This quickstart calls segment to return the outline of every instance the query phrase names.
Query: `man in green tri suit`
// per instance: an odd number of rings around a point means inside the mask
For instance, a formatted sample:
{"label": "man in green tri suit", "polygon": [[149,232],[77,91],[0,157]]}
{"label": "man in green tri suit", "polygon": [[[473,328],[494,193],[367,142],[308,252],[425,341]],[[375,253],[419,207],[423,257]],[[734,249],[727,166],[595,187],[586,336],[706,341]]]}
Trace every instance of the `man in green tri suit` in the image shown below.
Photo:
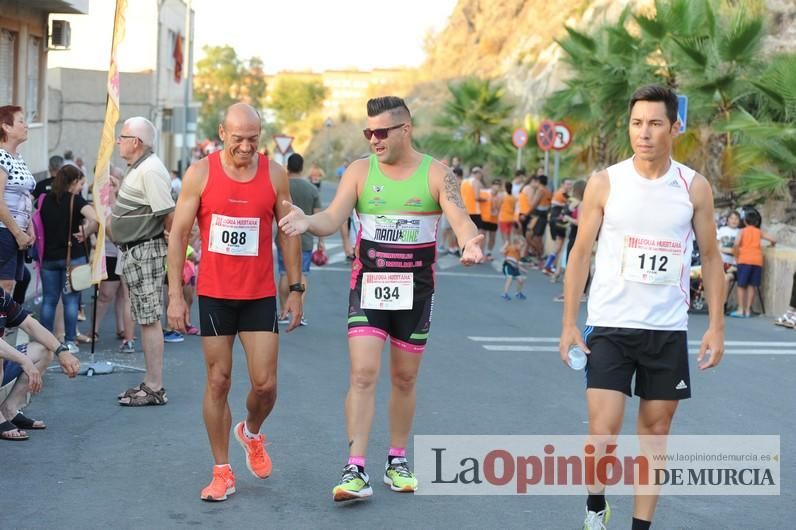
{"label": "man in green tri suit", "polygon": [[373,495],[365,468],[365,457],[375,406],[375,388],[380,366],[381,352],[389,335],[391,346],[390,446],[385,467],[384,481],[393,491],[412,492],[417,489],[417,480],[407,466],[406,451],[416,402],[415,383],[430,327],[434,288],[433,266],[436,256],[436,233],[440,214],[444,212],[452,227],[462,250],[461,263],[467,265],[483,262],[482,237],[465,210],[456,176],[447,166],[413,149],[411,144],[412,124],[409,110],[401,98],[389,96],[370,99],[367,104],[368,127],[363,131],[373,154],[350,165],[343,176],[334,199],[326,211],[309,216],[296,206],[278,225],[290,236],[308,232],[321,237],[333,234],[355,208],[361,222],[350,284],[348,335],[351,366],[349,390],[345,405],[349,440],[349,460],[333,493],[334,501],[363,499]]}

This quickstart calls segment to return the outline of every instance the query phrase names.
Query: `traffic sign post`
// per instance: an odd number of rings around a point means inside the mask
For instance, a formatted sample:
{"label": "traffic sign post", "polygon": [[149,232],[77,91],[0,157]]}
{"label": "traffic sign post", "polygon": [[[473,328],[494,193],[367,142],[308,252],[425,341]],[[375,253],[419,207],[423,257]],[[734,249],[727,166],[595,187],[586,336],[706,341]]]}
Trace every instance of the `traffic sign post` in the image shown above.
{"label": "traffic sign post", "polygon": [[680,122],[680,126],[679,133],[681,134],[686,131],[687,120],[688,98],[686,95],[677,95],[678,101],[678,119]]}
{"label": "traffic sign post", "polygon": [[277,151],[283,155],[287,154],[290,149],[294,137],[285,135],[274,135],[273,138],[276,144]]}
{"label": "traffic sign post", "polygon": [[516,169],[518,170],[522,168],[522,151],[528,140],[528,134],[526,130],[522,128],[518,128],[513,132],[512,139],[513,143],[517,149],[517,154]]}
{"label": "traffic sign post", "polygon": [[549,174],[549,152],[553,147],[555,136],[555,123],[549,120],[543,120],[540,125],[537,135],[537,144],[540,149],[545,152],[545,159],[544,166],[545,174]]}
{"label": "traffic sign post", "polygon": [[559,183],[560,151],[565,149],[570,145],[572,138],[571,130],[564,123],[556,123],[554,127],[554,139],[552,148],[555,150],[554,159],[554,164],[553,185],[554,189],[558,189]]}
{"label": "traffic sign post", "polygon": [[287,156],[292,150],[291,145],[294,137],[285,135],[274,135],[273,138],[276,145],[276,152],[274,153],[273,160],[285,166],[287,161]]}

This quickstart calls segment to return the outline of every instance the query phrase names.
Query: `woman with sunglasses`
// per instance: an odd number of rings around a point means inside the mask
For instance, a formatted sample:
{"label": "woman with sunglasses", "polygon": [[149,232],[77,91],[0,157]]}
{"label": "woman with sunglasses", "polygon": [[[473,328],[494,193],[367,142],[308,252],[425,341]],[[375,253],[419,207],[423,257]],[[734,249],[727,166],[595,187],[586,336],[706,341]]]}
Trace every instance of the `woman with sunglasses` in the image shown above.
{"label": "woman with sunglasses", "polygon": [[483,262],[482,237],[468,215],[461,197],[459,181],[447,166],[413,149],[411,141],[411,115],[403,99],[391,96],[372,99],[367,102],[368,126],[363,132],[373,154],[351,164],[344,173],[334,199],[327,210],[308,216],[295,206],[278,224],[289,237],[307,231],[317,236],[327,236],[335,232],[354,207],[360,220],[356,257],[353,263],[349,297],[348,336],[351,366],[351,385],[345,402],[349,440],[349,457],[340,481],[332,491],[335,502],[371,497],[372,489],[365,468],[365,458],[375,405],[375,388],[378,377],[381,352],[388,335],[391,339],[391,370],[392,382],[390,430],[391,438],[383,480],[393,491],[411,492],[417,489],[417,480],[408,467],[406,450],[415,408],[415,383],[430,328],[434,288],[433,265],[435,261],[437,224],[442,213],[446,215],[462,249],[461,262],[465,265]]}

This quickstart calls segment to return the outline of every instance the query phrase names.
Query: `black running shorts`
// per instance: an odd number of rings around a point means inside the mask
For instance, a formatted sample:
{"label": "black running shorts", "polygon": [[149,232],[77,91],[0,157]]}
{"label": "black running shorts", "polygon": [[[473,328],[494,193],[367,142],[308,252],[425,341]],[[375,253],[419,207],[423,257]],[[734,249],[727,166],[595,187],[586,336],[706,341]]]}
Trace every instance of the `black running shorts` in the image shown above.
{"label": "black running shorts", "polygon": [[544,236],[548,221],[548,210],[534,210],[531,215],[537,219],[533,227],[533,235],[539,237]]}
{"label": "black running shorts", "polygon": [[201,336],[220,336],[235,335],[240,332],[267,332],[278,333],[278,322],[275,296],[251,300],[233,300],[199,296],[198,298]]}
{"label": "black running shorts", "polygon": [[687,335],[686,331],[669,331],[589,326],[584,333],[584,338],[591,352],[586,369],[587,388],[595,388],[615,390],[631,396],[631,381],[635,373],[634,393],[642,399],[653,400],[675,400],[686,399],[691,396]]}

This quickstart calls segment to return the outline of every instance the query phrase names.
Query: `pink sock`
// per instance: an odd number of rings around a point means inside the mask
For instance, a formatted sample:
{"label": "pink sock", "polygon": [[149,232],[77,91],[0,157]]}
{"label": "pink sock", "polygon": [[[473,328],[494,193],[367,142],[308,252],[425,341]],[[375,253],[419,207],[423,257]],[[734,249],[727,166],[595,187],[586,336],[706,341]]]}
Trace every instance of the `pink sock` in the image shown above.
{"label": "pink sock", "polygon": [[405,448],[399,448],[391,447],[388,452],[388,456],[395,457],[404,457],[406,456],[406,452]]}
{"label": "pink sock", "polygon": [[365,462],[366,460],[364,456],[350,456],[348,460],[348,465],[352,465],[350,464],[356,465],[362,468],[366,467],[365,466]]}

